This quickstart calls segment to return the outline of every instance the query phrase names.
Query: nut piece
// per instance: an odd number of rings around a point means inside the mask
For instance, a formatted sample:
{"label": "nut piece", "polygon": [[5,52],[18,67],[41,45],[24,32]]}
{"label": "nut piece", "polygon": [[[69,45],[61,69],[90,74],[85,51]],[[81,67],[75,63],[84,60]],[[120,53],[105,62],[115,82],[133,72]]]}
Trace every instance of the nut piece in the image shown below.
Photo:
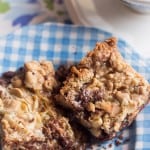
{"label": "nut piece", "polygon": [[96,108],[101,109],[107,112],[113,117],[114,117],[118,114],[120,113],[121,109],[121,108],[118,103],[107,101],[103,101],[99,102],[96,102],[95,106],[96,104]]}
{"label": "nut piece", "polygon": [[22,93],[21,89],[17,88],[11,88],[10,91],[11,94],[21,98],[23,97],[23,91]]}
{"label": "nut piece", "polygon": [[118,100],[118,102],[119,100],[121,104],[122,103],[126,105],[128,104],[131,99],[130,100],[129,93],[124,93],[120,91],[118,91],[118,93],[117,91],[115,95]]}
{"label": "nut piece", "polygon": [[43,89],[42,88],[44,81],[44,77],[39,73],[35,71],[30,72],[32,71],[28,71],[27,73],[26,71],[25,80],[25,85],[29,88],[37,90]]}
{"label": "nut piece", "polygon": [[2,99],[0,97],[0,115],[3,114],[4,110]]}
{"label": "nut piece", "polygon": [[74,65],[71,69],[71,72],[75,74],[75,75],[79,77],[79,78],[83,83],[83,81],[86,82],[92,79],[94,75],[93,71],[91,70],[93,69],[88,70],[90,69],[85,69],[85,68],[81,70],[76,68]]}
{"label": "nut piece", "polygon": [[114,125],[114,129],[117,133],[119,131],[120,127],[120,123],[116,122]]}
{"label": "nut piece", "polygon": [[33,89],[34,91],[38,90],[42,90],[43,88],[43,87],[48,90],[52,90],[53,88],[57,86],[57,83],[55,79],[55,73],[52,63],[48,61],[43,61],[39,62],[35,61],[32,61],[25,64],[25,80],[24,82],[26,87]]}
{"label": "nut piece", "polygon": [[93,128],[97,128],[101,126],[103,122],[102,119],[102,118],[95,114],[93,114],[89,119],[90,122],[92,122],[92,126]]}
{"label": "nut piece", "polygon": [[44,60],[45,61],[41,61],[40,63],[40,67],[44,70],[46,74],[44,75],[49,75],[47,74],[54,75],[55,73],[55,72],[52,62]]}
{"label": "nut piece", "polygon": [[93,112],[95,112],[95,105],[91,102],[90,101],[87,105],[87,110]]}
{"label": "nut piece", "polygon": [[49,77],[46,81],[45,79],[44,85],[45,89],[49,90],[53,90],[53,88],[57,86],[57,83],[55,79],[53,78],[55,77]]}
{"label": "nut piece", "polygon": [[13,87],[18,88],[22,86],[22,82],[20,78],[17,76],[13,77],[11,80],[11,84],[12,82]]}

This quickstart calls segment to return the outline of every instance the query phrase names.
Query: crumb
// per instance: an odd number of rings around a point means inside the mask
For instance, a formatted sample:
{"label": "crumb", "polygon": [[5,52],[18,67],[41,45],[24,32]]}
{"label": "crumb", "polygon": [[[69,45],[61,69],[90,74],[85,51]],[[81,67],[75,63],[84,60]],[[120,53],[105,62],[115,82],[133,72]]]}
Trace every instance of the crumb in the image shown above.
{"label": "crumb", "polygon": [[123,143],[119,140],[116,140],[115,143],[116,146],[118,146],[122,144]]}
{"label": "crumb", "polygon": [[112,143],[111,142],[108,146],[110,149],[112,147]]}
{"label": "crumb", "polygon": [[118,137],[118,139],[123,140],[123,135],[121,133]]}

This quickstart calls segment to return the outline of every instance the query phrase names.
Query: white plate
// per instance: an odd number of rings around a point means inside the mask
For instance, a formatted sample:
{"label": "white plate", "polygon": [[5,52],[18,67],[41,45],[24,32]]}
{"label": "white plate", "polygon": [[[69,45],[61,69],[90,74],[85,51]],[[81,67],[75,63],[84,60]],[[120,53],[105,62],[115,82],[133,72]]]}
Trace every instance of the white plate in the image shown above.
{"label": "white plate", "polygon": [[150,15],[147,15],[139,14],[129,9],[125,6],[121,4],[122,3],[118,0],[83,0],[65,0],[65,3],[71,17],[71,18],[75,24],[81,24],[87,26],[92,26],[104,29],[105,30],[112,32],[116,34],[130,42],[138,51],[142,56],[146,57],[150,57],[150,52],[149,54],[150,48],[149,44],[150,40]]}

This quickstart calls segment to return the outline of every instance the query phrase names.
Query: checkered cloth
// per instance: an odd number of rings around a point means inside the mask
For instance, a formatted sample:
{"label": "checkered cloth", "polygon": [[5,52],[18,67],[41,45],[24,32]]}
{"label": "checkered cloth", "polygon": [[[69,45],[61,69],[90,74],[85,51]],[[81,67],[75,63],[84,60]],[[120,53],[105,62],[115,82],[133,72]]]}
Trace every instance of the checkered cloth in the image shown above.
{"label": "checkered cloth", "polygon": [[[47,23],[47,24],[26,27],[4,37],[0,39],[0,73],[4,72],[8,70],[14,70],[24,64],[24,62],[31,60],[41,60],[45,59],[53,61],[56,68],[61,64],[68,64],[77,62],[90,50],[94,47],[97,41],[101,41],[112,36],[112,34],[99,29],[83,27],[79,26],[73,26],[58,24],[51,24]],[[137,117],[136,121],[128,128],[123,131],[123,144],[117,146],[114,144],[110,147],[109,143],[114,143],[115,143],[115,139],[104,143],[100,143],[94,146],[93,145],[93,149],[103,149],[105,148],[115,150],[149,150],[150,148],[150,106],[147,106]],[[119,39],[118,46],[122,55],[127,61],[129,63],[148,80],[150,81],[149,72],[150,74],[150,59],[145,60],[138,55],[125,41]]]}

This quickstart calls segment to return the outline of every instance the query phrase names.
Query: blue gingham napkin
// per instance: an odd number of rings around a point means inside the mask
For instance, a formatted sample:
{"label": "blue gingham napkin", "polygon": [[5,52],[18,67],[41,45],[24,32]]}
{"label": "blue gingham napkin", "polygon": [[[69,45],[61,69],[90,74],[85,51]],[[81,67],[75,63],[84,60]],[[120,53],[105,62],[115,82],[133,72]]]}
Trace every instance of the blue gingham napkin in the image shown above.
{"label": "blue gingham napkin", "polygon": [[[24,64],[24,62],[32,60],[41,60],[45,59],[50,60],[54,63],[55,67],[57,67],[61,64],[68,64],[78,62],[88,51],[93,49],[97,41],[101,41],[114,35],[99,29],[85,27],[79,26],[72,26],[60,24],[52,24],[48,23],[39,25],[26,27],[19,30],[0,39],[0,74],[8,70],[14,70]],[[117,146],[115,144],[115,139],[107,142],[101,143],[96,144],[98,145],[93,146],[93,149],[100,149],[123,150],[150,150],[150,106],[147,106],[137,117],[136,121],[128,128],[123,131],[123,140],[120,142],[124,143]],[[150,76],[149,78],[150,70],[150,59],[144,59],[140,56],[123,40],[119,39],[118,46],[122,55],[126,60],[129,63],[148,80],[150,81]],[[111,142],[113,144],[110,146]]]}

